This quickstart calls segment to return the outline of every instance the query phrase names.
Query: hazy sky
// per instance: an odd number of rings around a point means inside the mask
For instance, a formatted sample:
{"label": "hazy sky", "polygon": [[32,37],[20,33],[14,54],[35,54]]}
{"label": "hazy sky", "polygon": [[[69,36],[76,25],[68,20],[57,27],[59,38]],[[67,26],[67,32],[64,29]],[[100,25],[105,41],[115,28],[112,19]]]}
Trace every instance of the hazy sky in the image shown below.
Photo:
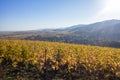
{"label": "hazy sky", "polygon": [[57,28],[66,27],[79,24],[83,24],[100,21],[110,19],[120,19],[120,0],[0,0],[0,31],[13,31],[18,30],[16,31],[25,30],[31,30],[49,28]]}

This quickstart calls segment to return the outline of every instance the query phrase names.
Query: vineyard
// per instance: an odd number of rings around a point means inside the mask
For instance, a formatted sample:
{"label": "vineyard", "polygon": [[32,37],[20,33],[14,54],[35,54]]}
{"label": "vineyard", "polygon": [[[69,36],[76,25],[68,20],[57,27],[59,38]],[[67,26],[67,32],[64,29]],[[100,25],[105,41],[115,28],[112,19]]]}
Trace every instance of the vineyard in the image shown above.
{"label": "vineyard", "polygon": [[120,80],[120,49],[116,48],[103,47],[84,45],[80,45],[63,43],[53,42],[35,41],[15,40],[0,40],[0,80]]}

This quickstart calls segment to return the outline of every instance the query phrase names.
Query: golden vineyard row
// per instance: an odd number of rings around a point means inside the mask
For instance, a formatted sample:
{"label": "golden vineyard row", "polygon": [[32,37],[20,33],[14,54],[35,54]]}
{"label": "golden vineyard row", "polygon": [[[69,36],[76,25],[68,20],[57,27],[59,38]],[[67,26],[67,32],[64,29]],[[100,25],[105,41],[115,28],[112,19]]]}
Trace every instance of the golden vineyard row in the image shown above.
{"label": "golden vineyard row", "polygon": [[[4,62],[6,66],[8,66],[6,61],[10,60],[11,62],[11,67],[9,68],[15,69],[17,68],[19,63],[22,62],[26,65],[30,64],[35,65],[36,65],[39,72],[37,73],[39,73],[38,77],[42,79],[48,78],[46,79],[50,80],[49,79],[59,78],[71,80],[81,79],[98,80],[105,80],[114,79],[119,80],[120,78],[120,49],[113,48],[103,47],[84,45],[80,45],[64,43],[54,42],[35,41],[16,40],[0,40],[0,65],[3,66]],[[23,76],[21,76],[18,74],[17,76],[27,78]],[[2,73],[2,72],[0,73],[4,75],[7,73]],[[50,71],[56,73],[50,73]],[[15,77],[17,75],[11,75]],[[44,76],[42,76],[40,75],[44,74]],[[10,73],[9,71],[5,71]],[[30,77],[26,77],[28,78],[30,78]]]}

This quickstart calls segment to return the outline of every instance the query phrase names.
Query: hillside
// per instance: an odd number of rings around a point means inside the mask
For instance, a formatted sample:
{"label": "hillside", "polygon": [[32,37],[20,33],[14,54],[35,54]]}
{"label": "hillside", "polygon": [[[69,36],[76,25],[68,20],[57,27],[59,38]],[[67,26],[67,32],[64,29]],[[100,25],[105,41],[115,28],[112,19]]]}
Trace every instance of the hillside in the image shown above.
{"label": "hillside", "polygon": [[35,41],[15,40],[0,40],[0,79],[3,80],[58,80],[56,79],[65,80],[111,80],[120,80],[120,49],[111,48],[94,46],[79,45],[63,43],[53,42]]}
{"label": "hillside", "polygon": [[120,20],[116,20],[112,19],[114,20],[108,20],[94,23],[90,24],[75,25],[75,26],[59,29],[48,29],[40,30],[26,31],[10,32],[0,32],[0,39],[14,39],[31,40],[39,40],[50,41],[65,42],[70,43],[83,44],[94,45],[103,46],[116,47],[120,48]]}

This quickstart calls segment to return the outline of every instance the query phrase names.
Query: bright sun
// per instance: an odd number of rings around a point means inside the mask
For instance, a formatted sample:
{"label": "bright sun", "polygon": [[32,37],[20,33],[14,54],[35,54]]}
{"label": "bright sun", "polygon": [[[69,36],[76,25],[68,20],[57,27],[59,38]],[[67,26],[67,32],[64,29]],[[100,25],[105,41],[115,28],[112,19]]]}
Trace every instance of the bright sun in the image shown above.
{"label": "bright sun", "polygon": [[114,19],[112,18],[116,19],[120,19],[120,0],[103,0],[104,4],[103,6],[105,7],[98,13],[97,17],[99,18],[110,19]]}

